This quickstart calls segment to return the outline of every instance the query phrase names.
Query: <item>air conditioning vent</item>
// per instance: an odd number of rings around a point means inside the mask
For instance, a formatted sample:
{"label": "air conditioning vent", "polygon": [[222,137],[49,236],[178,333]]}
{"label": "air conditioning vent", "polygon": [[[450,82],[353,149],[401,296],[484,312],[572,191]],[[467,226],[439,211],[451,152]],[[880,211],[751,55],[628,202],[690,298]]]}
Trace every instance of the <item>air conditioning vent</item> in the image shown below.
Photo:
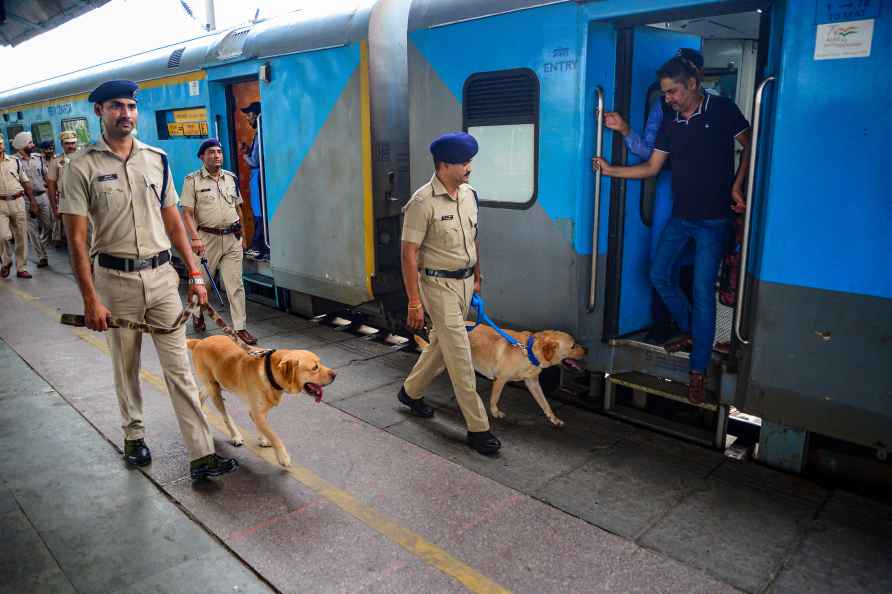
{"label": "air conditioning vent", "polygon": [[167,68],[172,69],[176,68],[180,65],[180,61],[183,54],[186,48],[184,46],[173,51],[168,60],[167,64]]}

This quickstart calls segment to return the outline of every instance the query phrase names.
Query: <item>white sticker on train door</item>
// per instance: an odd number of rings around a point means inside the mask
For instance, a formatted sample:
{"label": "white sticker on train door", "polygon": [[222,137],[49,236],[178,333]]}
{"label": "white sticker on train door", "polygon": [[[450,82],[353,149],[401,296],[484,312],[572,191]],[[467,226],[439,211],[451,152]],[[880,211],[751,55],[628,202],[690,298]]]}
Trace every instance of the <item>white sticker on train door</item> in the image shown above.
{"label": "white sticker on train door", "polygon": [[189,96],[199,96],[199,81],[195,80],[189,82]]}
{"label": "white sticker on train door", "polygon": [[873,19],[861,20],[817,25],[816,42],[814,56],[814,60],[842,59],[865,57],[870,56],[874,23]]}

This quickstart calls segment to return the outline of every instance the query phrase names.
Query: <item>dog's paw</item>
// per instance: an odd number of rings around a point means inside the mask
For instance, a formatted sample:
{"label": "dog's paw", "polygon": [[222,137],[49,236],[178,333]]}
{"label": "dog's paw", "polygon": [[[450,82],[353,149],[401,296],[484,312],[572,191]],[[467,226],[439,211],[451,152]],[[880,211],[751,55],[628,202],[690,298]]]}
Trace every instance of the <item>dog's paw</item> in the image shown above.
{"label": "dog's paw", "polygon": [[496,418],[504,418],[507,416],[505,413],[498,409],[494,409],[490,411],[493,417]]}
{"label": "dog's paw", "polygon": [[270,447],[272,446],[271,442],[265,437],[261,436],[258,441],[258,445],[265,448]]}
{"label": "dog's paw", "polygon": [[555,416],[553,417],[549,417],[549,421],[552,425],[556,427],[560,427],[564,426],[565,422]]}
{"label": "dog's paw", "polygon": [[243,446],[244,444],[244,440],[241,436],[237,436],[237,437],[232,438],[230,442],[233,446],[238,447]]}

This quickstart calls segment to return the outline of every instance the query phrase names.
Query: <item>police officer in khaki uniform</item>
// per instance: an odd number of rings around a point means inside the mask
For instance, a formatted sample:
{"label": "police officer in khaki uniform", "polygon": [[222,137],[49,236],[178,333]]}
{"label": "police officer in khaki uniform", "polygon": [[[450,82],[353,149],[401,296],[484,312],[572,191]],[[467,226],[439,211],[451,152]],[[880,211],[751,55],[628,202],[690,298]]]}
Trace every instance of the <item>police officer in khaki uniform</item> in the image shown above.
{"label": "police officer in khaki uniform", "polygon": [[53,235],[53,240],[63,240],[63,235],[61,221],[58,209],[58,203],[59,199],[58,190],[58,181],[65,167],[70,161],[71,157],[77,150],[77,136],[74,131],[68,130],[60,133],[60,140],[63,150],[63,154],[56,157],[49,161],[46,178],[47,186],[47,190],[55,220]]}
{"label": "police officer in khaki uniform", "polygon": [[52,210],[45,186],[46,164],[41,154],[33,142],[31,133],[23,131],[17,134],[13,140],[13,146],[17,151],[16,155],[29,178],[32,185],[33,200],[38,204],[38,213],[29,219],[28,232],[30,244],[39,260],[37,267],[44,268],[48,266],[48,249],[51,238],[53,222]]}
{"label": "police officer in khaki uniform", "polygon": [[[5,151],[5,140],[0,135],[0,277],[5,278],[9,276],[12,264],[12,250],[9,239],[15,238],[15,258],[18,277],[28,279],[33,277],[27,270],[28,230],[28,214],[38,212],[38,207],[33,198],[30,180],[18,159],[8,156]],[[29,206],[25,206],[27,199]]]}
{"label": "police officer in khaki uniform", "polygon": [[[87,327],[97,331],[108,331],[107,340],[111,353],[118,399],[125,437],[124,457],[127,464],[143,466],[151,462],[151,453],[146,445],[139,374],[142,333],[132,329],[108,329],[108,318],[112,316],[162,326],[171,326],[182,311],[182,303],[177,290],[179,278],[175,269],[169,264],[171,241],[181,255],[189,273],[189,301],[194,297],[206,304],[207,296],[200,273],[189,248],[189,242],[176,205],[178,199],[164,152],[135,140],[131,134],[137,121],[136,84],[130,81],[111,81],[101,84],[88,97],[102,123],[103,137],[74,156],[61,179],[59,212],[63,213],[74,272],[83,297]],[[218,457],[200,402],[185,343],[185,326],[170,334],[151,334],[163,371],[165,381],[191,461],[190,472],[193,479],[221,475],[239,468],[236,460]],[[94,227],[92,253],[87,254],[86,237],[88,216]]]}
{"label": "police officer in khaki uniform", "polygon": [[[192,251],[199,257],[206,257],[209,273],[214,276],[219,268],[230,306],[233,328],[245,343],[253,346],[258,341],[246,330],[245,295],[242,273],[243,254],[241,237],[240,206],[242,202],[235,174],[222,168],[223,156],[222,146],[217,139],[208,139],[199,147],[198,156],[204,163],[204,167],[186,176],[180,198],[187,230],[190,234]],[[206,327],[203,315],[192,318],[196,332],[204,332]],[[205,274],[205,280],[209,284],[210,280]]]}
{"label": "police officer in khaki uniform", "polygon": [[418,189],[404,208],[401,253],[403,278],[409,300],[407,325],[413,330],[423,327],[425,311],[431,318],[430,345],[422,354],[398,394],[398,400],[419,417],[431,417],[435,411],[423,401],[422,394],[431,381],[446,369],[468,429],[467,441],[471,447],[482,454],[493,455],[499,450],[501,443],[491,432],[486,411],[476,389],[476,379],[465,322],[473,293],[479,291],[481,279],[478,258],[477,229],[477,209],[475,192],[467,183],[471,170],[470,162],[478,149],[476,140],[469,134],[459,132],[441,135],[430,146],[436,170],[429,183]]}

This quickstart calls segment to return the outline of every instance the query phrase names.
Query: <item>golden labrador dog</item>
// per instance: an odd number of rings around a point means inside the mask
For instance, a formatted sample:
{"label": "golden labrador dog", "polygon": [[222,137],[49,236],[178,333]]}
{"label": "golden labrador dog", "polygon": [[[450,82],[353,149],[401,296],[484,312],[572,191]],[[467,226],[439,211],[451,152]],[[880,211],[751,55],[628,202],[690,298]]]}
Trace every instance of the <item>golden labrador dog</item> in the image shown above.
{"label": "golden labrador dog", "polygon": [[[510,381],[523,381],[549,421],[558,428],[564,424],[553,412],[539,384],[539,375],[543,369],[559,364],[575,369],[582,368],[576,360],[586,357],[587,349],[577,344],[572,336],[564,332],[551,330],[536,332],[504,330],[522,345],[526,345],[530,335],[534,336],[533,352],[540,365],[534,366],[524,349],[512,346],[491,327],[482,324],[475,327],[469,334],[474,368],[477,372],[493,381],[490,403],[490,412],[494,418],[503,418],[507,415],[497,407],[505,384]],[[421,337],[415,336],[416,343],[424,350],[429,344]],[[474,322],[465,322],[470,326]]]}
{"label": "golden labrador dog", "polygon": [[201,340],[189,339],[186,344],[191,352],[196,375],[203,386],[201,400],[203,404],[207,397],[211,396],[216,407],[223,416],[233,445],[240,446],[244,443],[243,437],[225,408],[221,390],[227,390],[236,394],[249,405],[251,418],[259,432],[259,445],[263,447],[274,447],[278,462],[283,466],[290,466],[291,459],[282,442],[267,422],[267,413],[280,404],[284,393],[295,394],[303,391],[320,401],[323,395],[323,387],[333,382],[337,373],[322,364],[316,354],[303,350],[274,350],[268,355],[260,357],[251,355],[227,336],[219,335],[205,338]]}

